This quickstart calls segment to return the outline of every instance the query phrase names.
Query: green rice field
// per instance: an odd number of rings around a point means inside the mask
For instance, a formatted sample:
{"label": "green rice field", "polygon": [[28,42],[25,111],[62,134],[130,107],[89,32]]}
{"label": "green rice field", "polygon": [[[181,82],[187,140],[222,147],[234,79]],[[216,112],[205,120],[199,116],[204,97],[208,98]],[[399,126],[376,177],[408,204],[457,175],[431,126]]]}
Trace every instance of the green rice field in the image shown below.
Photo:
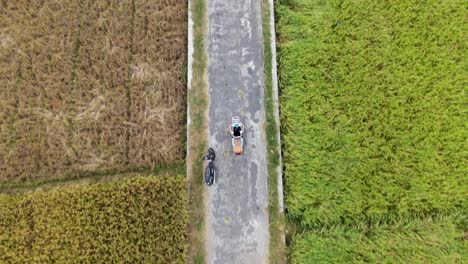
{"label": "green rice field", "polygon": [[[286,205],[289,219],[309,235],[294,236],[291,255],[303,260],[301,252],[308,252],[306,259],[312,262],[321,250],[315,243],[322,243],[324,250],[334,250],[330,244],[366,247],[377,241],[392,241],[391,235],[408,242],[412,230],[373,228],[377,224],[395,225],[401,221],[425,221],[429,218],[456,214],[465,216],[467,206],[468,172],[466,91],[468,86],[466,40],[467,6],[465,1],[369,1],[283,0],[276,4],[279,76]],[[452,255],[428,255],[432,247],[442,251],[441,244],[453,244],[454,248],[466,246],[466,238],[459,239],[468,228],[465,220],[459,229],[449,228],[450,223],[435,226],[433,238],[445,242],[432,244],[416,243],[414,247],[421,247],[419,263],[426,259],[441,263]],[[391,250],[381,245],[377,255],[385,263],[405,263],[403,246]],[[335,228],[344,228],[339,233],[355,235],[356,226],[367,223],[371,231],[358,238],[337,238]],[[373,262],[372,258],[360,260],[350,253],[353,262]],[[317,230],[325,230],[331,235],[316,235]],[[378,233],[376,240],[365,235]]]}
{"label": "green rice field", "polygon": [[350,230],[342,227],[333,228],[322,232],[318,231],[297,235],[294,240],[291,263],[401,263],[464,263],[468,258],[468,243],[459,243],[463,238],[460,227],[453,223],[459,220],[455,217],[443,217],[439,219],[430,219],[402,222],[391,225],[380,225],[369,227],[364,225],[355,227]]}

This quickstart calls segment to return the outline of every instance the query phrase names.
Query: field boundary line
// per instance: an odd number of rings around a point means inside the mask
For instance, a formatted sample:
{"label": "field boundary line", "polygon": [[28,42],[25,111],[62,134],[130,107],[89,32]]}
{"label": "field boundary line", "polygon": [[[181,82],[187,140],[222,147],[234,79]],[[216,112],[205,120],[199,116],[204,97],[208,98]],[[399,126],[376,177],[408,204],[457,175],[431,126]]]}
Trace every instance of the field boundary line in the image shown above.
{"label": "field boundary line", "polygon": [[178,161],[170,164],[162,164],[153,168],[134,168],[126,170],[111,170],[98,173],[80,175],[76,177],[69,177],[57,178],[49,180],[42,180],[26,183],[10,183],[0,184],[0,194],[13,194],[39,190],[84,183],[93,183],[113,181],[135,175],[147,176],[154,175],[152,176],[176,175],[182,175],[185,171],[185,163],[182,161]]}
{"label": "field boundary line", "polygon": [[143,168],[131,168],[133,169],[124,170],[120,171],[114,170],[105,171],[97,173],[79,175],[75,177],[70,177],[66,176],[61,178],[55,178],[48,180],[39,180],[25,183],[21,183],[9,182],[0,184],[0,193],[12,193],[30,190],[34,190],[42,187],[48,185],[56,185],[65,184],[73,182],[77,182],[83,180],[98,179],[104,177],[109,177],[113,175],[117,176],[117,175],[129,173],[147,173],[151,172],[151,169]]}

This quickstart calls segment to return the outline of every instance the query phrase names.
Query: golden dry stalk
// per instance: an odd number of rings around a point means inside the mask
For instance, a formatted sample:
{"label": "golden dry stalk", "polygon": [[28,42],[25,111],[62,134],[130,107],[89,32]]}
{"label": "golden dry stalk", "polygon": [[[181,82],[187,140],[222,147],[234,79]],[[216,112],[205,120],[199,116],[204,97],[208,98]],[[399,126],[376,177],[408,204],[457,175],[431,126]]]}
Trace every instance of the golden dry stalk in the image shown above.
{"label": "golden dry stalk", "polygon": [[33,1],[20,0],[6,2],[0,9],[0,181],[15,182],[48,178],[53,178],[112,169],[120,170],[135,167],[151,167],[158,164],[184,159],[184,136],[186,88],[184,82],[184,69],[186,62],[186,46],[187,24],[186,1],[174,0],[157,1],[139,0],[112,1],[74,0]]}

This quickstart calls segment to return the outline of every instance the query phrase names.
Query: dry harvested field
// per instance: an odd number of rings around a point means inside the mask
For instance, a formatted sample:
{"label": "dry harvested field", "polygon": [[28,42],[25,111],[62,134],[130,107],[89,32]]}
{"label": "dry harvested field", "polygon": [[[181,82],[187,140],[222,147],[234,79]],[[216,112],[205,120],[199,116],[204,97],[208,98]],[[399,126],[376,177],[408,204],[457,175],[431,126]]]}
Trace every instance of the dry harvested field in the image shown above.
{"label": "dry harvested field", "polygon": [[3,1],[0,5],[0,182],[18,182],[65,177],[108,170],[121,170],[137,167],[151,167],[158,164],[184,159],[184,141],[186,93],[184,79],[186,59],[187,9],[185,0],[126,0],[122,1],[86,0],[66,0],[34,1],[19,0],[15,1]]}

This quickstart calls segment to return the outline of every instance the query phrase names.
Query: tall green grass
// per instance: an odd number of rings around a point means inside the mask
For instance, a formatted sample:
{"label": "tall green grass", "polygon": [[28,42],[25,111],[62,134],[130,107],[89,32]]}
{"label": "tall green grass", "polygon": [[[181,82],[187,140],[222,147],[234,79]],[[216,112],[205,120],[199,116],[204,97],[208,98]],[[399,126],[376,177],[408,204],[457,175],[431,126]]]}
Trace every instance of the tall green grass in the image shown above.
{"label": "tall green grass", "polygon": [[277,2],[279,62],[283,144],[286,182],[285,193],[288,216],[304,227],[315,227],[363,221],[390,222],[402,217],[413,216],[421,217],[451,212],[467,206],[467,153],[466,112],[467,62],[466,40],[467,8],[466,1],[409,1],[405,0],[387,1],[340,1],[290,0]]}
{"label": "tall green grass", "polygon": [[465,263],[468,258],[468,244],[463,241],[463,231],[456,225],[457,217],[443,217],[439,219],[428,219],[420,221],[400,222],[393,225],[381,225],[373,227],[363,226],[348,230],[339,227],[321,232],[317,231],[295,236],[293,246],[292,263],[392,263],[409,263],[413,264],[420,263]]}

